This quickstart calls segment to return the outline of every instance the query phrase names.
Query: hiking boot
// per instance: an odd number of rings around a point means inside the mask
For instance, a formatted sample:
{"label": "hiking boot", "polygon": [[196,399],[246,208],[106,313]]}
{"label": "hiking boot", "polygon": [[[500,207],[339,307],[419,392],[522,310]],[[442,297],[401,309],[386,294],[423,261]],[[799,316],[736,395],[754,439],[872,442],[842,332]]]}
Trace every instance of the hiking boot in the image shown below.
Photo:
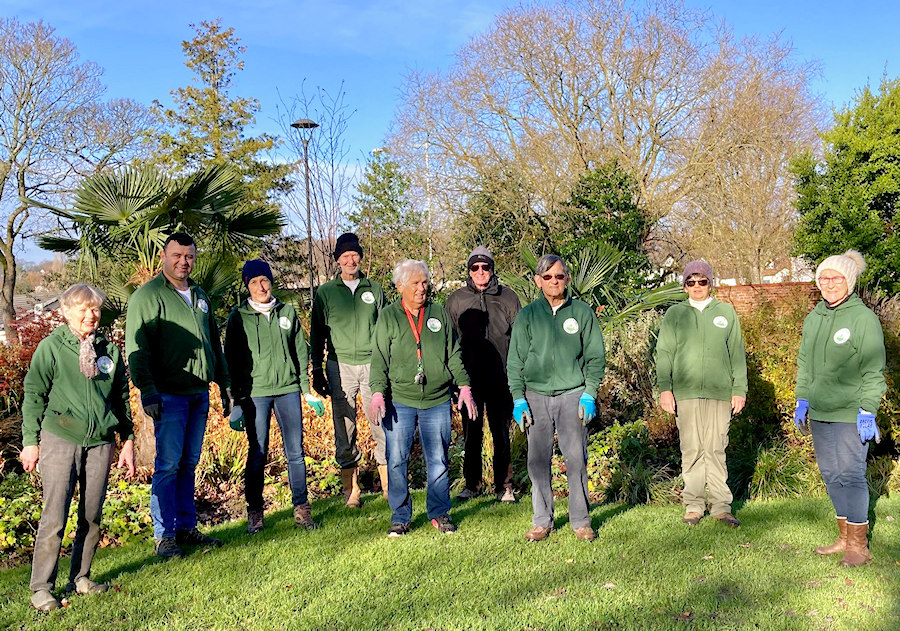
{"label": "hiking boot", "polygon": [[516,502],[516,498],[512,489],[507,487],[502,491],[497,493],[496,496],[497,501],[511,504]]}
{"label": "hiking boot", "polygon": [[317,529],[319,526],[313,519],[311,515],[311,509],[310,505],[307,501],[306,503],[297,505],[293,507],[294,522],[296,526],[311,530]]}
{"label": "hiking boot", "polygon": [[264,510],[254,510],[248,509],[247,514],[247,532],[250,534],[255,534],[263,530],[264,526]]}
{"label": "hiking boot", "polygon": [[181,546],[197,546],[222,547],[222,541],[200,532],[196,527],[190,530],[182,530],[176,531],[176,543]]}
{"label": "hiking boot", "polygon": [[73,582],[68,583],[64,591],[69,593],[74,592],[81,595],[88,594],[98,594],[108,591],[110,585],[99,583],[97,583],[86,577],[82,577]]}
{"label": "hiking boot", "polygon": [[858,524],[847,522],[847,538],[846,551],[843,558],[840,563],[840,567],[853,567],[868,564],[873,558],[868,549],[868,542],[867,538],[868,522]]}
{"label": "hiking boot", "polygon": [[38,590],[32,594],[30,601],[32,606],[37,610],[45,612],[54,610],[60,608],[61,604],[48,590]]}
{"label": "hiking boot", "polygon": [[358,485],[358,467],[342,468],[341,473],[342,488],[345,499],[345,505],[350,508],[361,508],[361,502],[360,498],[361,491]]}
{"label": "hiking boot", "polygon": [[177,545],[175,538],[171,537],[164,537],[155,539],[155,554],[165,559],[175,558],[179,558],[183,556],[183,552]]}
{"label": "hiking boot", "polygon": [[729,512],[719,514],[715,515],[711,515],[713,518],[726,525],[733,528],[738,528],[740,524],[739,520],[735,516]]}
{"label": "hiking boot", "polygon": [[456,532],[457,528],[450,519],[449,516],[443,515],[431,520],[432,525],[442,534],[452,534]]}
{"label": "hiking boot", "polygon": [[832,544],[828,546],[819,546],[815,548],[815,552],[820,555],[829,555],[847,551],[847,517],[836,517],[839,531],[839,535],[836,541]]}
{"label": "hiking boot", "polygon": [[466,487],[461,492],[456,495],[455,499],[459,501],[466,501],[475,498],[479,496],[479,491],[473,490]]}
{"label": "hiking boot", "polygon": [[698,525],[703,516],[701,513],[691,511],[686,513],[681,521],[686,524],[690,526],[694,526]]}
{"label": "hiking boot", "polygon": [[541,541],[547,538],[552,531],[552,527],[546,527],[534,526],[527,532],[525,536],[528,541]]}
{"label": "hiking boot", "polygon": [[581,527],[574,530],[577,539],[583,541],[591,541],[595,539],[596,535],[593,529],[589,526],[584,526],[586,527]]}
{"label": "hiking boot", "polygon": [[400,537],[409,533],[410,531],[410,523],[393,523],[388,530],[387,536],[391,538],[395,538]]}

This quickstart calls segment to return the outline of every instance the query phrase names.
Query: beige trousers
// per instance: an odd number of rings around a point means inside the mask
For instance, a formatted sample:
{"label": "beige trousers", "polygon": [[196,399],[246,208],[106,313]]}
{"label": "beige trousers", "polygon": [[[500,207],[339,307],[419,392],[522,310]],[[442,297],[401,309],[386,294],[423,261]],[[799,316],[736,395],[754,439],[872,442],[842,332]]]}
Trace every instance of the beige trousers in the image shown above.
{"label": "beige trousers", "polygon": [[731,511],[732,494],[727,484],[727,474],[725,450],[728,443],[728,433],[731,416],[731,402],[711,399],[689,399],[677,401],[676,421],[679,432],[682,461],[682,475],[684,482],[682,500],[687,512],[704,513],[707,503],[706,494],[708,488],[710,515],[716,515]]}

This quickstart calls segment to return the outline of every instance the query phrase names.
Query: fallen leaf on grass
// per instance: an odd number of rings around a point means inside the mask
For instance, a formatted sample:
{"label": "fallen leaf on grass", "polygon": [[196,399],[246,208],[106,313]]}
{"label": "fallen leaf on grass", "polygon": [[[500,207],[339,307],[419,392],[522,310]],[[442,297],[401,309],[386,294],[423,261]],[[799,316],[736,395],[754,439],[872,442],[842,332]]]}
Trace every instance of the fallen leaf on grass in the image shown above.
{"label": "fallen leaf on grass", "polygon": [[285,590],[289,590],[292,589],[293,585],[294,584],[289,584],[284,587]]}
{"label": "fallen leaf on grass", "polygon": [[779,547],[783,550],[788,550],[792,547],[789,544],[785,543],[781,543]]}
{"label": "fallen leaf on grass", "polygon": [[846,608],[847,607],[847,603],[845,602],[843,598],[838,597],[836,600],[837,604],[842,608]]}
{"label": "fallen leaf on grass", "polygon": [[571,564],[575,563],[573,558],[568,558],[567,560],[566,558],[566,563]]}
{"label": "fallen leaf on grass", "polygon": [[112,585],[111,588],[116,592],[122,592],[122,588],[118,585]]}
{"label": "fallen leaf on grass", "polygon": [[556,595],[560,596],[565,594],[566,592],[566,590],[562,588],[560,588],[556,590]]}
{"label": "fallen leaf on grass", "polygon": [[70,606],[70,603],[68,599],[67,598],[63,598],[60,602],[61,606],[64,608],[66,608]]}
{"label": "fallen leaf on grass", "polygon": [[679,614],[675,614],[673,617],[676,621],[680,621],[685,622],[691,620],[692,616],[692,612],[688,611],[685,611]]}
{"label": "fallen leaf on grass", "polygon": [[739,547],[746,548],[751,548],[752,546],[753,545],[749,542],[745,543],[739,544]]}
{"label": "fallen leaf on grass", "polygon": [[696,578],[697,582],[703,583],[707,581],[707,577],[703,576],[700,576]]}
{"label": "fallen leaf on grass", "polygon": [[818,615],[818,610],[811,610],[805,615],[812,617],[810,616],[814,616]]}
{"label": "fallen leaf on grass", "polygon": [[710,554],[703,556],[703,560],[711,560],[715,557],[714,556],[711,552]]}
{"label": "fallen leaf on grass", "polygon": [[371,516],[366,519],[369,521],[374,521],[375,519],[375,517],[373,516]]}
{"label": "fallen leaf on grass", "polygon": [[846,585],[851,586],[853,585],[853,581],[851,579],[847,578],[845,578],[844,581]]}
{"label": "fallen leaf on grass", "polygon": [[859,605],[862,608],[872,613],[875,613],[875,609],[871,606],[861,602]]}
{"label": "fallen leaf on grass", "polygon": [[809,581],[803,584],[807,587],[813,587],[813,588],[821,586],[821,582],[817,581]]}
{"label": "fallen leaf on grass", "polygon": [[797,617],[798,614],[794,611],[790,609],[789,609],[784,612],[785,616],[790,617]]}
{"label": "fallen leaf on grass", "polygon": [[895,521],[894,520],[894,517],[889,515],[885,517],[886,521],[891,522]]}
{"label": "fallen leaf on grass", "polygon": [[609,589],[613,589],[617,586],[615,584],[611,582],[608,582],[603,585],[603,588],[609,590]]}

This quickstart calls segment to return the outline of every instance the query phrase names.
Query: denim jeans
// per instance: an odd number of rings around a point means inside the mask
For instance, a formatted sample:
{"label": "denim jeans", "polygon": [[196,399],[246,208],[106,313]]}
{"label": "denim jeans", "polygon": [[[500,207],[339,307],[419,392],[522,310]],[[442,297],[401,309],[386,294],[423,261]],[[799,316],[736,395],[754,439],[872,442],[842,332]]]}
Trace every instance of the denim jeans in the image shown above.
{"label": "denim jeans", "polygon": [[249,510],[263,510],[264,470],[268,454],[270,420],[273,408],[278,425],[281,431],[284,450],[288,465],[287,471],[293,506],[307,503],[306,467],[303,446],[303,424],[301,396],[300,391],[279,396],[259,397],[251,397],[249,406],[243,410],[247,421],[246,429],[249,446],[245,475],[245,493]]}
{"label": "denim jeans", "polygon": [[386,449],[388,472],[388,501],[392,511],[392,523],[408,524],[412,517],[412,506],[408,480],[408,462],[417,422],[427,470],[427,490],[426,501],[428,518],[432,519],[449,514],[451,508],[448,451],[451,433],[451,405],[448,401],[431,408],[420,409],[397,403],[389,403],[383,423],[386,439]]}
{"label": "denim jeans", "polygon": [[151,513],[155,538],[174,537],[177,530],[190,530],[197,526],[195,498],[195,470],[200,457],[207,420],[209,405],[208,392],[191,395],[174,395],[161,393],[163,410],[161,419],[154,422],[156,453],[151,488]]}
{"label": "denim jeans", "polygon": [[818,466],[837,516],[846,517],[849,522],[859,524],[868,522],[869,490],[865,475],[868,443],[862,443],[855,423],[835,422],[824,422],[811,420],[810,424]]}

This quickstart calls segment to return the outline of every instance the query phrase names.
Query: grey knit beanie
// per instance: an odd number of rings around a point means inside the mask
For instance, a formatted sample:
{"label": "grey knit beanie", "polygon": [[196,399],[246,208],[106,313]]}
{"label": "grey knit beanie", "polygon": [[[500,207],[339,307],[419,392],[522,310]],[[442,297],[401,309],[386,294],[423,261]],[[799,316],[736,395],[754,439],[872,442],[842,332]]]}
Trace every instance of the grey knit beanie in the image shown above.
{"label": "grey knit beanie", "polygon": [[821,290],[819,283],[820,276],[824,270],[833,270],[841,274],[846,280],[848,288],[848,293],[853,293],[858,276],[866,269],[866,264],[861,254],[858,251],[850,249],[841,255],[835,255],[828,257],[821,262],[816,270],[816,285]]}
{"label": "grey knit beanie", "polygon": [[494,261],[491,253],[485,246],[477,246],[470,254],[467,260],[467,267],[471,267],[475,263],[479,262],[489,264],[492,268],[494,265]]}
{"label": "grey knit beanie", "polygon": [[685,267],[683,274],[683,282],[689,279],[692,275],[697,274],[704,276],[712,283],[714,279],[712,268],[708,263],[698,260],[689,262]]}

